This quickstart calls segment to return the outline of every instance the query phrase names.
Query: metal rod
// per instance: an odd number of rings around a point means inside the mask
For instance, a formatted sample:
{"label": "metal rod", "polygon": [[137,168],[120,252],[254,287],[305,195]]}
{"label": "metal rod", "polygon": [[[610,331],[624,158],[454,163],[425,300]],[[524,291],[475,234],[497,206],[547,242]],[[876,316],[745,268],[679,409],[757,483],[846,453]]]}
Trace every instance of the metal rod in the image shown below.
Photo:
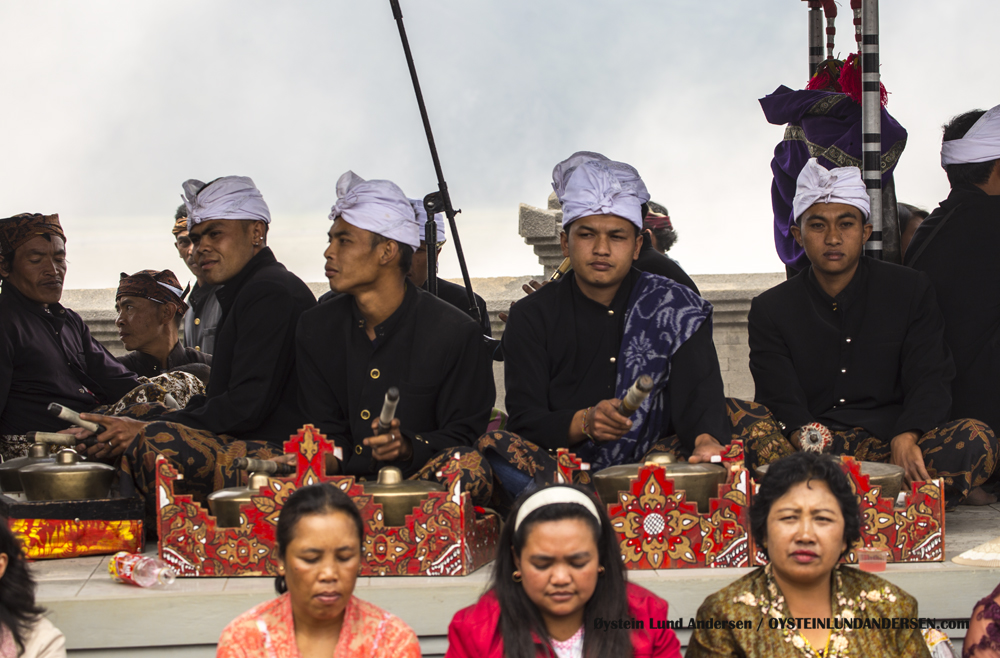
{"label": "metal rod", "polygon": [[73,410],[56,403],[51,403],[48,407],[49,412],[63,420],[87,430],[96,433],[101,433],[105,429],[100,425],[90,421],[83,420],[77,412]]}
{"label": "metal rod", "polygon": [[425,233],[424,238],[426,258],[427,276],[425,287],[427,291],[436,296],[438,295],[437,274],[437,247],[436,222],[431,214],[429,215],[425,227]]}
{"label": "metal rod", "polygon": [[[389,0],[398,29],[426,135],[438,183],[439,192],[425,196],[424,205],[428,215],[428,226],[435,229],[434,214],[438,212],[444,212],[449,224],[465,286],[469,305],[469,313],[478,323],[481,319],[478,306],[475,301],[470,278],[455,220],[456,211],[452,205],[438,155],[433,135],[403,21],[399,0]],[[436,289],[436,271],[430,271],[431,256],[428,250],[428,290]],[[434,249],[436,258],[436,241],[425,241],[427,249]]]}
{"label": "metal rod", "polygon": [[878,0],[864,0],[862,10],[862,138],[863,176],[870,199],[871,211],[872,235],[865,247],[865,254],[881,260],[883,256],[883,245],[881,151],[881,102],[879,60],[879,13]]}
{"label": "metal rod", "polygon": [[250,472],[272,475],[288,475],[295,474],[297,469],[296,465],[277,462],[269,460],[262,460],[245,457],[239,457],[233,460],[233,467],[238,470],[244,470]]}
{"label": "metal rod", "polygon": [[823,24],[822,3],[818,0],[810,0],[809,4],[808,21],[808,48],[809,80],[814,76],[819,66],[823,60]]}

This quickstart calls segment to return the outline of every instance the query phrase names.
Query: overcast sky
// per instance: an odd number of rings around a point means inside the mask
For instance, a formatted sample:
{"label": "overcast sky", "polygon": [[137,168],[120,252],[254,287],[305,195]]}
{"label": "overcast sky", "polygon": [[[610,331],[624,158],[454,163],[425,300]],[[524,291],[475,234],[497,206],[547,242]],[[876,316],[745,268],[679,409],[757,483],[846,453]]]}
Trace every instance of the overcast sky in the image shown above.
{"label": "overcast sky", "polygon": [[[269,204],[274,218],[270,242],[280,259],[307,281],[322,281],[322,252],[336,180],[348,168],[367,178],[390,178],[415,198],[435,189],[436,182],[388,0],[325,0],[278,3],[261,0],[38,1],[0,4],[0,181],[0,216],[25,211],[59,213],[68,232],[71,267],[67,287],[111,287],[122,270],[173,268],[182,273],[169,233],[183,180],[235,174],[252,176]],[[767,272],[782,269],[773,248],[769,160],[783,129],[766,124],[757,100],[782,84],[801,88],[807,72],[806,5],[799,0],[705,2],[692,0],[402,0],[405,20],[445,172],[456,207],[472,276],[519,275],[541,271],[534,256],[517,233],[518,202],[545,207],[552,166],[576,150],[594,150],[636,166],[655,199],[667,205],[681,238],[671,253],[692,273]],[[958,112],[1000,104],[995,45],[1000,3],[977,0],[882,0],[882,76],[891,95],[888,109],[911,133],[896,175],[899,199],[932,209],[947,193],[947,181],[939,165],[940,125]],[[838,52],[844,56],[854,48],[849,2],[838,17]],[[452,250],[443,255],[442,275],[459,275]]]}

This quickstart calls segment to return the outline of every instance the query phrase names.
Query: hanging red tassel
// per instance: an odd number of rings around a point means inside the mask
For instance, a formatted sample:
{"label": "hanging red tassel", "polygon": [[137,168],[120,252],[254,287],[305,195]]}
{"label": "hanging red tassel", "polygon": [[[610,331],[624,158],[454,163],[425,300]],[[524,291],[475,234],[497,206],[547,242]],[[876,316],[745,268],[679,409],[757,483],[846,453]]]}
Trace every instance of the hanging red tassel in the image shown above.
{"label": "hanging red tassel", "polygon": [[838,60],[826,60],[818,67],[816,72],[806,85],[806,89],[811,90],[826,91],[842,93],[839,81],[842,63]]}
{"label": "hanging red tassel", "polygon": [[[862,80],[861,61],[857,54],[852,53],[847,59],[841,69],[838,82],[842,92],[849,96],[856,103],[861,104],[863,91]],[[880,83],[880,100],[883,107],[887,105],[888,97],[888,93],[884,85]]]}

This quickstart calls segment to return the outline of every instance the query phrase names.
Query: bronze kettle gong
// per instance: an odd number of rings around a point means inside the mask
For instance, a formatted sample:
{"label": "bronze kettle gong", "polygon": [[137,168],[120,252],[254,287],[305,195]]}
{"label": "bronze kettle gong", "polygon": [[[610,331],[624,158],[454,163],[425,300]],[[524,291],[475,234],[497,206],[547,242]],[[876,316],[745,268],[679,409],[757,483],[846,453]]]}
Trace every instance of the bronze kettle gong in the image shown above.
{"label": "bronze kettle gong", "polygon": [[362,482],[366,494],[372,495],[375,502],[382,505],[384,514],[384,525],[389,526],[403,526],[405,522],[405,516],[412,513],[414,508],[426,499],[428,494],[435,491],[444,491],[444,487],[436,483],[420,480],[404,480],[399,468],[392,466],[387,466],[380,469],[378,473],[378,479],[376,483]]}
{"label": "bronze kettle gong", "polygon": [[116,470],[110,465],[94,462],[85,462],[74,449],[64,448],[59,451],[52,462],[42,462],[24,466],[20,471],[20,480],[27,498],[32,501],[78,500],[105,499],[109,497],[111,484]]}
{"label": "bronze kettle gong", "polygon": [[[727,469],[717,464],[713,464],[678,462],[670,453],[658,453],[650,456],[645,463],[658,465],[664,468],[666,476],[674,481],[675,491],[684,490],[687,501],[697,503],[699,513],[707,513],[709,509],[709,499],[718,495],[718,486],[725,483],[727,478]],[[643,464],[625,464],[606,468],[593,475],[594,484],[601,499],[606,505],[617,503],[618,491],[631,491],[631,483],[638,479],[639,471]]]}

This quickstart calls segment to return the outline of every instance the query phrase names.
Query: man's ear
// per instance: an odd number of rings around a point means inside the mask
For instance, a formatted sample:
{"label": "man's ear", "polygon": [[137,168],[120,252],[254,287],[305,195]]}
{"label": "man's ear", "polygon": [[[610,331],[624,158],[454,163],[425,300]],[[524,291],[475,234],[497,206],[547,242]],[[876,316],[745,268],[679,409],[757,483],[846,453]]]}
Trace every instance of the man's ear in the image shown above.
{"label": "man's ear", "polygon": [[381,246],[382,246],[380,260],[380,264],[385,265],[391,264],[398,255],[399,257],[399,244],[394,240],[390,239],[384,241]]}
{"label": "man's ear", "polygon": [[565,230],[560,233],[560,242],[561,246],[562,254],[564,258],[569,256],[568,238],[568,234]]}
{"label": "man's ear", "polygon": [[797,223],[790,226],[790,231],[792,236],[796,242],[800,247],[804,247],[804,246],[801,234],[801,228]]}
{"label": "man's ear", "polygon": [[637,260],[641,250],[645,235],[641,232],[637,232],[637,237],[633,255],[633,261]]}
{"label": "man's ear", "polygon": [[873,226],[870,222],[866,222],[863,227],[863,244],[867,243],[871,236],[873,231]]}
{"label": "man's ear", "polygon": [[160,313],[159,322],[162,325],[167,325],[172,322],[177,314],[178,310],[177,306],[171,302],[167,302],[160,305],[159,312]]}

